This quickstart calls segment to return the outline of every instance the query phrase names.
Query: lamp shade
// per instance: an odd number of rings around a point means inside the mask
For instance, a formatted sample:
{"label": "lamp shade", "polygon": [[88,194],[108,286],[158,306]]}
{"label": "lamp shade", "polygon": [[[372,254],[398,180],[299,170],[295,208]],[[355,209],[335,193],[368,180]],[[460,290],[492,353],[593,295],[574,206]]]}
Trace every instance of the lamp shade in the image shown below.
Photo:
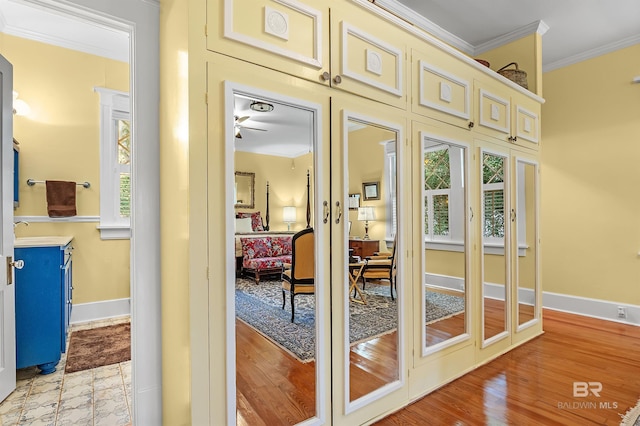
{"label": "lamp shade", "polygon": [[374,207],[359,207],[358,210],[358,215],[357,220],[362,221],[374,221],[375,219]]}
{"label": "lamp shade", "polygon": [[296,207],[292,206],[285,206],[283,209],[283,222],[288,223],[295,223],[296,221]]}

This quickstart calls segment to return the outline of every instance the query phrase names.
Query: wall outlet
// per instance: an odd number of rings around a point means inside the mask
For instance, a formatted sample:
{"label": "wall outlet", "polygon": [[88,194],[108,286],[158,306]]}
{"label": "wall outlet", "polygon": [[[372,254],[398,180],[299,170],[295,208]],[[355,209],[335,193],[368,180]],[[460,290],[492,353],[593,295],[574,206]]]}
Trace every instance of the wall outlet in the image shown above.
{"label": "wall outlet", "polygon": [[618,318],[626,318],[627,314],[626,313],[626,308],[621,306],[618,306],[617,310],[618,316]]}

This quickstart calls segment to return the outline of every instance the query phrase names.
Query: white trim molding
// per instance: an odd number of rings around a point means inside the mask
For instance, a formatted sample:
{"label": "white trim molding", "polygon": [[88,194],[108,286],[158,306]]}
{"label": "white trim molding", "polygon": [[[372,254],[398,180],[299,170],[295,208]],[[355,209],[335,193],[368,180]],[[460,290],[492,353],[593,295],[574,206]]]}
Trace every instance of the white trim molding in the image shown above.
{"label": "white trim molding", "polygon": [[[469,81],[463,79],[445,70],[432,65],[420,59],[419,64],[420,69],[419,84],[420,97],[419,102],[421,105],[464,119],[470,119],[471,88]],[[424,95],[424,75],[423,71],[427,71],[464,89],[464,111],[460,111],[431,101]],[[445,99],[441,93],[440,99],[446,102],[450,103],[451,99]],[[441,92],[442,92],[442,81],[441,83]]]}
{"label": "white trim molding", "polygon": [[[342,65],[341,73],[342,75],[400,97],[403,93],[403,80],[402,82],[404,56],[402,50],[366,33],[352,25],[342,20],[341,25],[342,32],[341,35],[341,59]],[[348,67],[349,60],[348,39],[349,34],[382,51],[392,55],[395,59],[395,74],[396,72],[395,86],[389,86],[357,72]],[[379,63],[380,71],[373,73],[382,77],[382,63]],[[369,53],[374,52],[380,58],[382,57],[374,50],[367,49]],[[368,59],[365,64],[369,67]]]}
{"label": "white trim molding", "polygon": [[94,223],[100,221],[100,216],[83,216],[61,217],[57,217],[53,218],[48,216],[37,216],[15,216],[13,221],[22,221],[30,223],[52,223],[59,222],[86,223]]}
{"label": "white trim molding", "polygon": [[406,20],[414,25],[418,28],[425,31],[446,43],[473,57],[475,50],[474,46],[444,29],[408,7],[400,3],[396,0],[374,0],[374,4],[402,19]]}
{"label": "white trim molding", "polygon": [[624,39],[582,52],[576,54],[548,64],[543,66],[543,72],[547,72],[600,56],[609,53],[640,43],[640,35],[634,35]]}
{"label": "white trim molding", "polygon": [[[601,319],[627,324],[640,326],[640,306],[630,304],[570,295],[548,292],[543,292],[543,307],[549,309]],[[618,318],[618,307],[623,307],[626,312],[626,318]]]}
{"label": "white trim molding", "polygon": [[72,305],[72,311],[70,323],[75,324],[83,323],[105,319],[126,316],[131,314],[131,307],[130,298],[125,298],[121,299],[116,299]]}
{"label": "white trim molding", "polygon": [[474,47],[474,55],[478,55],[522,38],[531,34],[537,33],[543,36],[550,28],[544,21],[539,20],[497,37]]}
{"label": "white trim molding", "polygon": [[[509,135],[511,126],[510,121],[511,105],[510,101],[493,94],[484,89],[480,89],[479,122],[480,125],[499,131]],[[485,100],[493,101],[495,103],[503,105],[505,109],[505,126],[503,127],[490,121],[488,121],[483,117],[484,105]],[[491,105],[491,119],[499,123],[501,118],[499,115],[500,111]]]}
{"label": "white trim molding", "polygon": [[[293,12],[305,15],[313,20],[314,24],[312,30],[314,42],[313,47],[313,56],[306,56],[292,50],[284,48],[266,41],[237,32],[233,27],[234,17],[234,0],[224,0],[224,37],[233,40],[312,66],[316,67],[319,69],[323,67],[322,60],[322,33],[323,29],[322,14],[320,11],[295,0],[275,0],[275,2],[289,9]],[[266,15],[264,19],[264,32],[288,41],[288,34],[290,30],[288,27],[288,15],[285,13],[274,8],[270,8],[265,13],[271,12],[272,16],[278,16],[273,13],[279,14],[279,22],[275,23]]]}
{"label": "white trim molding", "polygon": [[[640,305],[636,305],[570,295],[548,292],[543,292],[543,308],[626,324],[640,326]],[[464,288],[464,279],[457,277],[425,273],[424,282],[429,286],[444,288],[449,290],[460,291]],[[504,285],[489,283],[484,283],[485,295],[490,298],[504,300]],[[535,298],[532,289],[518,288],[518,296],[521,303],[533,305]],[[623,307],[626,313],[626,318],[618,318],[618,307]]]}

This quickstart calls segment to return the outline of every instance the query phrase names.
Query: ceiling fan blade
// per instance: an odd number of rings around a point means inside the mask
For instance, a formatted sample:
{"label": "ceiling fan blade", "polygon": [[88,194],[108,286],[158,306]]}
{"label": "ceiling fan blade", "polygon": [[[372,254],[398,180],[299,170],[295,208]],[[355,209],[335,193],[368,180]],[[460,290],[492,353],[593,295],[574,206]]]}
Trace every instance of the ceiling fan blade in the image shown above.
{"label": "ceiling fan blade", "polygon": [[241,126],[243,130],[244,129],[260,131],[267,131],[267,129],[256,128],[244,126]]}
{"label": "ceiling fan blade", "polygon": [[235,120],[237,124],[239,124],[245,121],[250,118],[250,116],[246,116],[238,117],[236,115]]}

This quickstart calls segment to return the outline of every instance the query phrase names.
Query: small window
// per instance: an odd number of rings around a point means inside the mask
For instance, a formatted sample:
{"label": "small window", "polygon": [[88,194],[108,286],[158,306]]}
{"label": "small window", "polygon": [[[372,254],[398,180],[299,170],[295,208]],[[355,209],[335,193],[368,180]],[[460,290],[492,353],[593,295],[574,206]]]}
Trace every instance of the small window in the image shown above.
{"label": "small window", "polygon": [[129,97],[128,93],[102,88],[94,88],[100,94],[101,118],[101,133],[100,142],[101,146],[100,169],[100,227],[102,239],[130,239],[131,178],[131,150],[132,146]]}

